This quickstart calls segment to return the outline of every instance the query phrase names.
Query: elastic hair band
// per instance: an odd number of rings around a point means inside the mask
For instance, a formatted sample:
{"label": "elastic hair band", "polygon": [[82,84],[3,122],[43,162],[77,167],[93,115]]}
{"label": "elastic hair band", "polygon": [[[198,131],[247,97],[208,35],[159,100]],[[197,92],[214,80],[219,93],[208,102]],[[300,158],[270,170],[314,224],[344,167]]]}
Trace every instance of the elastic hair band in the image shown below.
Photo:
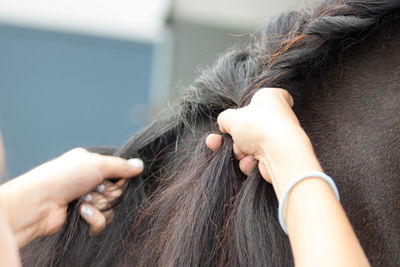
{"label": "elastic hair band", "polygon": [[304,180],[310,178],[319,178],[324,180],[329,184],[339,202],[340,198],[338,190],[333,180],[327,175],[321,172],[308,172],[294,178],[289,184],[283,194],[280,202],[279,203],[279,207],[278,214],[279,222],[283,230],[286,234],[288,234],[286,224],[284,218],[284,208],[289,194],[295,185]]}

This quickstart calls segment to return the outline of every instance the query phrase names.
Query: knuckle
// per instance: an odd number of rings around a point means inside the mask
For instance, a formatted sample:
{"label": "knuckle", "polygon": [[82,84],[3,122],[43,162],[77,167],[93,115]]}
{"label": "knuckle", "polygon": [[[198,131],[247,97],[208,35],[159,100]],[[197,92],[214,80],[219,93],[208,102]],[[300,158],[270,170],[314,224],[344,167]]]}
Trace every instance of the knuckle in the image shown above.
{"label": "knuckle", "polygon": [[92,232],[94,232],[96,234],[100,233],[105,227],[106,223],[105,217],[102,215],[101,215],[92,222],[91,227]]}
{"label": "knuckle", "polygon": [[259,90],[254,94],[253,99],[255,98],[255,99],[265,96],[270,95],[272,92],[273,94],[274,88],[263,88]]}
{"label": "knuckle", "polygon": [[96,209],[100,210],[100,211],[107,208],[109,205],[109,204],[107,199],[103,197],[99,197],[93,205],[97,208]]}
{"label": "knuckle", "polygon": [[89,153],[87,150],[81,147],[75,147],[77,148],[72,148],[74,149],[70,150],[70,153],[77,154],[85,154]]}
{"label": "knuckle", "polygon": [[113,201],[118,198],[122,195],[123,191],[122,189],[115,189],[111,191],[109,200],[112,201]]}
{"label": "knuckle", "polygon": [[287,93],[288,92],[284,89],[280,88],[262,88],[255,93],[252,99],[252,102],[260,103],[264,103],[264,102],[277,97],[285,92]]}

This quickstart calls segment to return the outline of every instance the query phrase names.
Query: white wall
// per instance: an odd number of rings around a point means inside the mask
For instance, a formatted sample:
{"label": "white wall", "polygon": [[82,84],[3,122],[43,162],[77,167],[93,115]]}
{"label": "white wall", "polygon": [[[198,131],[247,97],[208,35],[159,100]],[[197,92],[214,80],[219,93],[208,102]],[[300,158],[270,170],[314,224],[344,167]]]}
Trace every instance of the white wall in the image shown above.
{"label": "white wall", "polygon": [[169,12],[170,8],[171,0],[0,0],[0,22],[11,24],[35,26],[42,28],[97,35],[139,39],[151,39],[157,36],[165,23],[165,19]]}
{"label": "white wall", "polygon": [[174,5],[173,14],[177,19],[190,21],[196,23],[211,25],[217,25],[220,27],[226,27],[240,29],[252,29],[266,23],[271,17],[280,13],[290,8],[298,8],[312,2],[314,0],[197,0],[175,0]]}

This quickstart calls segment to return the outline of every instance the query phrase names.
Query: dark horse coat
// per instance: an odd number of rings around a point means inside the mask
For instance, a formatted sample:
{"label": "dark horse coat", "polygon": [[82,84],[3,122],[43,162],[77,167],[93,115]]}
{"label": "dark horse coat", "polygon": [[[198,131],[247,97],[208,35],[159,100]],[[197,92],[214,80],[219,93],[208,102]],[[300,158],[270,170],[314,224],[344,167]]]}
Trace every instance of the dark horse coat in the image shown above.
{"label": "dark horse coat", "polygon": [[277,202],[272,187],[256,173],[247,177],[240,173],[231,151],[232,140],[226,135],[221,149],[214,153],[205,148],[204,139],[207,133],[216,130],[215,119],[221,110],[248,104],[253,94],[261,87],[280,87],[288,89],[295,98],[295,110],[303,127],[309,135],[324,169],[337,183],[344,207],[367,255],[373,266],[400,266],[400,28],[400,1],[342,0],[324,2],[307,12],[292,11],[283,14],[270,23],[260,37],[247,47],[231,49],[219,57],[215,65],[207,69],[184,93],[180,101],[119,149],[102,151],[127,158],[138,156],[146,160],[146,167],[142,175],[129,181],[119,203],[114,203],[115,218],[102,235],[93,239],[87,236],[87,226],[79,217],[77,209],[78,201],[71,204],[68,219],[60,232],[51,237],[39,240],[23,251],[24,263],[28,266],[102,266],[119,265],[162,266],[292,266],[293,261],[288,240],[277,222]]}

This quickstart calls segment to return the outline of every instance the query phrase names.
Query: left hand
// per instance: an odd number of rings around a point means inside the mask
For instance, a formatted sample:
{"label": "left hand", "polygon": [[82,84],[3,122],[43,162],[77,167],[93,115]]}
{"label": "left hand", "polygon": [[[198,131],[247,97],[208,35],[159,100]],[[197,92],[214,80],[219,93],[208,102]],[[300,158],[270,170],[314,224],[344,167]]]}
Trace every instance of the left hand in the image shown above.
{"label": "left hand", "polygon": [[[39,236],[51,235],[59,230],[65,221],[68,203],[86,194],[102,183],[108,178],[128,178],[136,176],[143,170],[143,162],[138,159],[131,161],[111,156],[104,156],[96,153],[92,153],[82,148],[76,148],[0,186],[0,204],[20,248]],[[83,217],[90,225],[90,231],[92,235],[101,232],[106,223],[106,217],[89,201],[82,205],[80,210]],[[105,184],[104,199],[109,200],[117,197],[123,192],[119,189],[114,192],[110,182]],[[121,180],[118,185],[122,184]]]}

